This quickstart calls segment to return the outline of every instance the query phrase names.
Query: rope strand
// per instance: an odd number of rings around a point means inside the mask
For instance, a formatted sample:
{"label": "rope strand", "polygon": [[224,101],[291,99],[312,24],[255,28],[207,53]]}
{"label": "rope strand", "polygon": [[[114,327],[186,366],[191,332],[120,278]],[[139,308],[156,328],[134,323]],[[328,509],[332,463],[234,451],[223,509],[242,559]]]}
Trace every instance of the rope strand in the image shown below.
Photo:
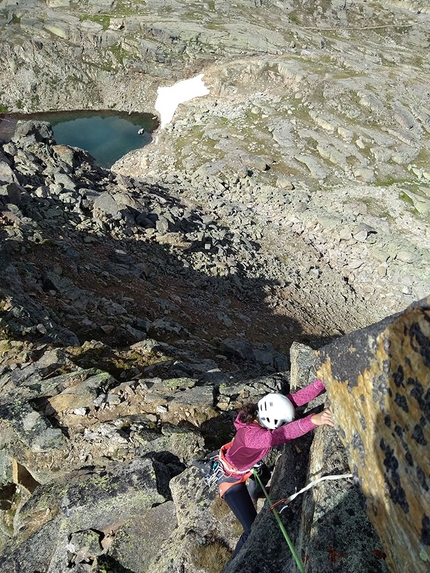
{"label": "rope strand", "polygon": [[[296,551],[281,520],[277,511],[272,511],[273,514],[281,530],[299,569],[300,573],[305,573],[305,570],[299,556]],[[266,498],[270,505],[272,505],[272,502],[268,494],[266,489],[261,481],[257,471],[253,470],[254,475],[259,484],[263,491]]]}
{"label": "rope strand", "polygon": [[340,475],[332,475],[324,476],[310,483],[299,491],[293,494],[287,498],[279,501],[275,504],[275,506],[281,503],[285,503],[284,507],[278,512],[282,513],[283,510],[287,508],[289,503],[299,495],[303,493],[315,485],[323,481],[328,480],[348,479],[353,477],[353,474],[342,474]]}
{"label": "rope strand", "polygon": [[[256,480],[259,484],[270,506],[270,510],[273,514],[289,547],[293,557],[299,569],[300,573],[306,573],[302,562],[294,546],[291,541],[285,528],[280,518],[280,513],[287,508],[289,503],[298,496],[317,484],[326,480],[335,480],[352,478],[353,474],[330,475],[322,477],[310,483],[299,491],[285,499],[282,499],[273,504],[269,495],[259,476],[258,472],[254,468],[253,473]],[[284,507],[278,512],[275,507],[281,503],[285,503]]]}

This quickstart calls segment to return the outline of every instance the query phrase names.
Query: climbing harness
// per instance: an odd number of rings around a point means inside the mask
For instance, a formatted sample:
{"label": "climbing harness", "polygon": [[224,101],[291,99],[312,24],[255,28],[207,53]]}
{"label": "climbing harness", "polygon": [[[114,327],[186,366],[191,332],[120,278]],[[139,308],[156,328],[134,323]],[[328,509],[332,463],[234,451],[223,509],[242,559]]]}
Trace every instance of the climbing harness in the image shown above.
{"label": "climbing harness", "polygon": [[220,465],[219,461],[219,457],[220,456],[216,455],[209,458],[210,468],[208,472],[204,478],[205,484],[210,488],[216,485],[223,475],[221,463]]}
{"label": "climbing harness", "polygon": [[263,464],[262,462],[259,462],[252,468],[244,470],[239,470],[230,464],[227,460],[225,455],[232,445],[233,440],[220,448],[219,452],[209,457],[207,462],[201,465],[205,465],[205,470],[201,469],[205,475],[204,480],[208,487],[218,486],[220,496],[223,497],[227,490],[233,485],[244,482],[253,475],[253,470],[259,471]]}
{"label": "climbing harness", "polygon": [[[345,474],[324,476],[310,483],[299,491],[287,498],[282,499],[273,504],[266,489],[261,481],[257,471],[253,471],[254,475],[260,486],[270,506],[270,510],[273,514],[282,532],[300,572],[301,573],[305,573],[304,567],[299,556],[296,551],[280,518],[280,513],[287,508],[289,503],[299,495],[306,491],[317,484],[325,480],[335,480],[352,478],[354,474]],[[282,503],[285,503],[281,510],[277,511],[276,507]]]}

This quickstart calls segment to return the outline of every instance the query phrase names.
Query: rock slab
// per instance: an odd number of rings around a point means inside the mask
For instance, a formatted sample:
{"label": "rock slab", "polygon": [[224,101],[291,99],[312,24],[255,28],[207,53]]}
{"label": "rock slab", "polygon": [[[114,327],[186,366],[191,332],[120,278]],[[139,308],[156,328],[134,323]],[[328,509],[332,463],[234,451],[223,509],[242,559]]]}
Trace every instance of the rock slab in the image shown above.
{"label": "rock slab", "polygon": [[321,349],[317,358],[317,373],[326,383],[341,439],[348,452],[351,468],[358,477],[367,500],[367,512],[382,541],[390,570],[396,573],[412,570],[418,573],[428,572],[430,567],[430,459],[429,455],[430,425],[430,296],[408,307],[403,313],[391,316],[376,324],[343,337]]}

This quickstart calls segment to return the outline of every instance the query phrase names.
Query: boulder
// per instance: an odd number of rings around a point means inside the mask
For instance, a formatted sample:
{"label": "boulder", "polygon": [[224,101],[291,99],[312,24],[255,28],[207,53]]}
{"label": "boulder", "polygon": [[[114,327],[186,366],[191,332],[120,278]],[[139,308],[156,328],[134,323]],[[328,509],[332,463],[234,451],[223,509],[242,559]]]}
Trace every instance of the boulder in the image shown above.
{"label": "boulder", "polygon": [[12,139],[13,142],[18,141],[24,146],[34,144],[32,143],[38,142],[53,143],[54,139],[54,135],[52,127],[48,122],[32,120],[28,121],[19,121],[16,127],[14,135]]}
{"label": "boulder", "polygon": [[430,296],[413,304],[403,312],[389,317],[378,323],[347,335],[322,348],[318,353],[317,372],[326,383],[340,437],[347,451],[351,467],[367,500],[367,512],[382,541],[390,571],[398,573],[410,570],[419,573],[428,572],[430,564],[430,514],[428,496],[430,485],[430,459],[428,453],[430,432]]}
{"label": "boulder", "polygon": [[[21,542],[18,547],[5,556],[0,557],[0,568],[3,573],[11,573],[17,570],[28,573],[38,570],[48,573],[66,573],[96,570],[98,561],[109,551],[115,554],[116,558],[109,557],[110,562],[115,561],[120,568],[123,563],[130,564],[136,560],[136,549],[142,543],[141,532],[136,526],[152,508],[164,503],[170,496],[168,484],[169,475],[164,465],[146,458],[126,464],[113,464],[101,472],[93,472],[89,469],[80,471],[62,480],[37,488],[33,495],[21,508],[15,517],[15,535]],[[174,527],[175,519],[170,505],[171,522],[169,528]],[[115,542],[118,534],[118,548]]]}

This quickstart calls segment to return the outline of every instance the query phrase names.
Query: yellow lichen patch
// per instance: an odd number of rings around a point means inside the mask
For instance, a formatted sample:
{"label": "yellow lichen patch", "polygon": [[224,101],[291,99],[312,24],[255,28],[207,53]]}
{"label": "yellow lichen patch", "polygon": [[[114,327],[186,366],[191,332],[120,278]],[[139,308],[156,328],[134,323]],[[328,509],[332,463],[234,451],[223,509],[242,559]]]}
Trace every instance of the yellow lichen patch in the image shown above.
{"label": "yellow lichen patch", "polygon": [[400,314],[338,340],[322,349],[318,354],[317,374],[326,383],[339,433],[348,453],[351,467],[359,477],[362,490],[368,501],[368,512],[381,538],[394,572],[398,562],[404,567],[410,561],[412,569],[423,573],[427,570],[430,557],[430,529],[429,492],[430,458],[428,454],[430,441],[429,407],[430,387],[430,297]]}

